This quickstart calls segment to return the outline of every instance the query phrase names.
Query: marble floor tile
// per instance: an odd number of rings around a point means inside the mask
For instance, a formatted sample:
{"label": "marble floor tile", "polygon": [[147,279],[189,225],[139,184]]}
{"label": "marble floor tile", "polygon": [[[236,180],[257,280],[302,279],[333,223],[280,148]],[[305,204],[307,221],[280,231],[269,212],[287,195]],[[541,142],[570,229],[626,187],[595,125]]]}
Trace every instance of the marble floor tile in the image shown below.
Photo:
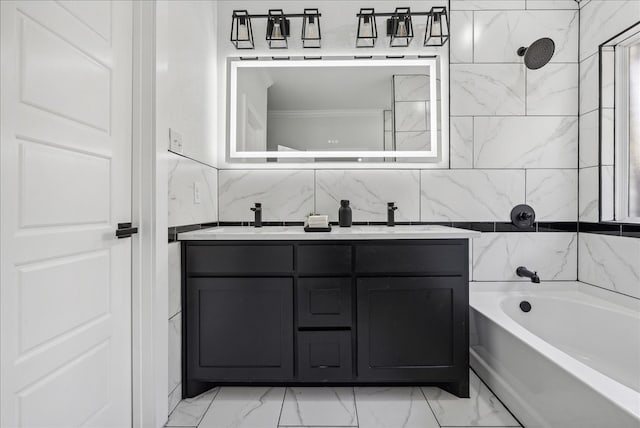
{"label": "marble floor tile", "polygon": [[437,419],[441,426],[457,426],[469,427],[473,426],[492,427],[519,427],[520,425],[480,379],[471,370],[470,375],[470,399],[461,399],[436,387],[423,387],[422,389]]}
{"label": "marble floor tile", "polygon": [[360,428],[439,428],[439,424],[433,414],[419,387],[360,387],[355,389],[356,403]]}
{"label": "marble floor tile", "polygon": [[202,420],[198,428],[273,428],[277,427],[284,395],[284,388],[274,387],[222,387],[219,393]]}
{"label": "marble floor tile", "polygon": [[209,407],[213,399],[219,391],[219,388],[214,388],[196,397],[189,399],[185,399],[181,401],[170,415],[166,427],[194,427],[198,425]]}
{"label": "marble floor tile", "polygon": [[280,419],[279,425],[288,427],[295,426],[313,426],[350,427],[358,425],[353,388],[349,387],[293,387],[287,389]]}

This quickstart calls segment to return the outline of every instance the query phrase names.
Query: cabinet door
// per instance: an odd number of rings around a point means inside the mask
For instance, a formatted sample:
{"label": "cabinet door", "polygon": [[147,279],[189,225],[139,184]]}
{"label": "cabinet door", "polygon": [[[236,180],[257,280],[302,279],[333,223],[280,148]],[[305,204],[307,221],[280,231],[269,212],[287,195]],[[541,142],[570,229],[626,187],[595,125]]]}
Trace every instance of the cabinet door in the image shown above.
{"label": "cabinet door", "polygon": [[461,277],[385,277],[381,278],[358,278],[357,285],[358,378],[370,380],[450,381],[468,369],[468,330],[467,326],[468,300],[468,283]]}
{"label": "cabinet door", "polygon": [[188,378],[203,381],[266,380],[278,380],[291,379],[293,375],[293,278],[189,278],[187,287],[186,327]]}
{"label": "cabinet door", "polygon": [[351,297],[352,285],[352,278],[299,278],[297,290],[298,320],[299,327],[350,327],[352,323],[352,301]]}

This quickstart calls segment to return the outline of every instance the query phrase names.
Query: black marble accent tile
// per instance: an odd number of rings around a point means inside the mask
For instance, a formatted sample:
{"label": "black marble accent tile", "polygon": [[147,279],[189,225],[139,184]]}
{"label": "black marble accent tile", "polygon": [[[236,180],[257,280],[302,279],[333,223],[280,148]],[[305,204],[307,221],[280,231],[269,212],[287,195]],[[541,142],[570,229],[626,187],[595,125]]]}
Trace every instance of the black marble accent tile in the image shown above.
{"label": "black marble accent tile", "polygon": [[[367,222],[367,225],[376,226],[383,226],[387,224],[388,223],[384,222],[375,221],[373,222]],[[397,222],[396,224],[398,224]]]}
{"label": "black marble accent tile", "polygon": [[284,224],[285,226],[289,226],[293,227],[298,226],[304,226],[304,222],[302,221],[285,221]]}
{"label": "black marble accent tile", "polygon": [[482,232],[495,232],[495,222],[453,222],[452,225],[453,227],[465,229]]}
{"label": "black marble accent tile", "polygon": [[538,232],[578,232],[578,222],[542,222],[538,224]]}
{"label": "black marble accent tile", "polygon": [[[407,221],[397,221],[396,220],[395,225],[402,226],[408,226],[412,224],[411,222]],[[386,224],[385,222],[384,224]]]}
{"label": "black marble accent tile", "polygon": [[620,236],[621,232],[621,225],[617,224],[597,223],[579,222],[579,233],[588,233],[601,234],[615,236]]}
{"label": "black marble accent tile", "polygon": [[201,224],[192,224],[194,225],[190,225],[180,226],[176,227],[176,233],[181,233],[188,232],[196,230],[200,230],[202,228]]}
{"label": "black marble accent tile", "polygon": [[219,223],[217,222],[213,222],[209,223],[205,223],[201,224],[201,228],[205,229],[206,228],[218,227],[219,225]]}
{"label": "black marble accent tile", "polygon": [[[262,225],[266,227],[273,226],[284,226],[284,221],[264,221],[263,220]],[[253,222],[252,223],[253,225]]]}
{"label": "black marble accent tile", "polygon": [[224,222],[220,222],[217,224],[221,227],[224,226],[230,226],[228,227],[235,226],[242,226],[246,223],[248,223],[249,222],[235,221],[222,221]]}
{"label": "black marble accent tile", "polygon": [[[369,222],[352,222],[352,225],[357,226],[369,225]],[[337,221],[336,224],[338,224]]]}
{"label": "black marble accent tile", "polygon": [[411,225],[436,225],[452,227],[453,222],[424,222],[418,221],[420,222],[411,222]]}
{"label": "black marble accent tile", "polygon": [[495,232],[536,232],[537,230],[536,223],[530,227],[520,228],[509,222],[496,222],[495,227]]}

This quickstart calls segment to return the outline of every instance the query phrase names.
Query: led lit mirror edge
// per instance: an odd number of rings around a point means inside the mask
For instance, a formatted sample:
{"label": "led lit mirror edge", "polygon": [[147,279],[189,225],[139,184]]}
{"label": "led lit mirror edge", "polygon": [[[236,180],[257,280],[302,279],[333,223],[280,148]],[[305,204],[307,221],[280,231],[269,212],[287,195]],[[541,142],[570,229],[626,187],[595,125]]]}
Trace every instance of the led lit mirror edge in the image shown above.
{"label": "led lit mirror edge", "polygon": [[[618,142],[621,137],[619,128],[617,124],[621,110],[616,103],[621,97],[627,86],[614,83],[616,79],[620,74],[618,68],[620,64],[616,57],[615,49],[629,39],[637,38],[640,33],[640,20],[629,27],[600,44],[598,48],[598,99],[598,206],[598,221],[602,223],[620,224],[631,223],[638,223],[638,218],[628,216],[628,209],[623,206],[629,202],[626,197],[620,198],[619,194],[628,192],[628,183],[620,179],[628,173],[628,169],[625,163],[626,159],[621,152]],[[607,119],[613,121],[610,131],[614,131],[606,136],[608,146],[605,148],[605,128],[603,124],[607,120],[606,115],[608,110],[613,110],[613,117]],[[613,61],[613,65],[609,65],[612,82],[605,82],[603,78],[605,67],[605,56],[611,57],[607,61]],[[614,100],[612,106],[604,106],[605,90],[611,91],[607,95]],[[604,164],[603,159],[611,156],[612,165]],[[624,169],[622,175],[616,171],[620,168]],[[624,189],[621,193],[618,189]]]}
{"label": "led lit mirror edge", "polygon": [[[436,169],[449,169],[449,74],[448,51],[444,50],[418,56],[414,54],[404,58],[389,58],[385,56],[373,56],[369,59],[356,58],[352,55],[344,55],[325,57],[321,59],[308,60],[301,56],[290,56],[285,61],[269,56],[256,56],[249,59],[238,56],[227,56],[227,80],[226,91],[229,102],[227,102],[225,158],[222,166],[226,168],[279,169],[326,169],[343,168],[365,169],[369,168],[382,169],[405,169],[409,168]],[[430,86],[432,93],[437,93],[437,77],[440,76],[441,92],[441,140],[429,151],[366,151],[332,152],[325,151],[300,153],[279,152],[275,157],[273,152],[237,152],[237,113],[238,102],[236,90],[238,68],[255,67],[256,62],[262,67],[282,67],[284,62],[287,66],[293,64],[297,67],[338,66],[352,66],[356,63],[360,66],[403,66],[424,65],[435,68],[439,66],[439,74],[431,73]],[[240,162],[248,160],[286,158],[299,159],[316,157],[349,158],[355,157],[378,158],[404,158],[406,162],[381,163],[375,162],[317,162],[289,163],[278,165],[273,162],[252,163]],[[437,141],[437,129],[438,117],[432,114],[432,141]],[[411,158],[430,158],[433,160],[410,163]],[[432,111],[436,111],[438,99],[431,99]]]}

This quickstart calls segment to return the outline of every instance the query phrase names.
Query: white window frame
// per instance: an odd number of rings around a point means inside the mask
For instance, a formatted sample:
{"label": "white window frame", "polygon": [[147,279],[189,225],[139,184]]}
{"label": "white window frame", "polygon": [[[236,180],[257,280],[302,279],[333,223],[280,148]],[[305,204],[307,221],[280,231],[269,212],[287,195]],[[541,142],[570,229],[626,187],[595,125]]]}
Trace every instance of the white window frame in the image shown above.
{"label": "white window frame", "polygon": [[615,202],[616,222],[640,223],[640,217],[629,216],[629,184],[631,179],[630,174],[630,125],[629,121],[630,111],[630,99],[631,93],[629,88],[631,75],[630,71],[629,50],[630,46],[640,43],[640,31],[636,33],[615,45],[615,147]]}
{"label": "white window frame", "polygon": [[[291,60],[286,62],[265,60],[251,61],[242,60],[238,58],[230,58],[229,94],[230,98],[228,138],[229,156],[229,161],[244,159],[287,158],[297,159],[312,158],[356,158],[360,157],[373,158],[428,158],[436,162],[440,161],[440,155],[444,146],[449,144],[448,139],[448,133],[442,132],[440,141],[438,137],[438,121],[441,120],[441,130],[448,126],[448,100],[446,96],[449,92],[442,89],[440,102],[434,97],[430,100],[430,111],[435,112],[440,111],[445,113],[440,115],[432,114],[430,118],[431,122],[431,141],[436,141],[428,151],[308,151],[304,152],[244,151],[238,151],[237,114],[239,101],[237,91],[238,69],[249,67],[280,67],[286,66],[297,67],[347,67],[360,66],[364,67],[379,66],[395,67],[400,66],[424,66],[429,68],[431,94],[437,94],[438,77],[437,66],[443,66],[438,64],[438,57],[435,55],[429,58],[409,59],[390,59],[386,58],[362,59],[355,60],[351,57],[317,61]],[[440,83],[443,87],[444,80],[441,76]],[[442,103],[439,110],[437,102]]]}

